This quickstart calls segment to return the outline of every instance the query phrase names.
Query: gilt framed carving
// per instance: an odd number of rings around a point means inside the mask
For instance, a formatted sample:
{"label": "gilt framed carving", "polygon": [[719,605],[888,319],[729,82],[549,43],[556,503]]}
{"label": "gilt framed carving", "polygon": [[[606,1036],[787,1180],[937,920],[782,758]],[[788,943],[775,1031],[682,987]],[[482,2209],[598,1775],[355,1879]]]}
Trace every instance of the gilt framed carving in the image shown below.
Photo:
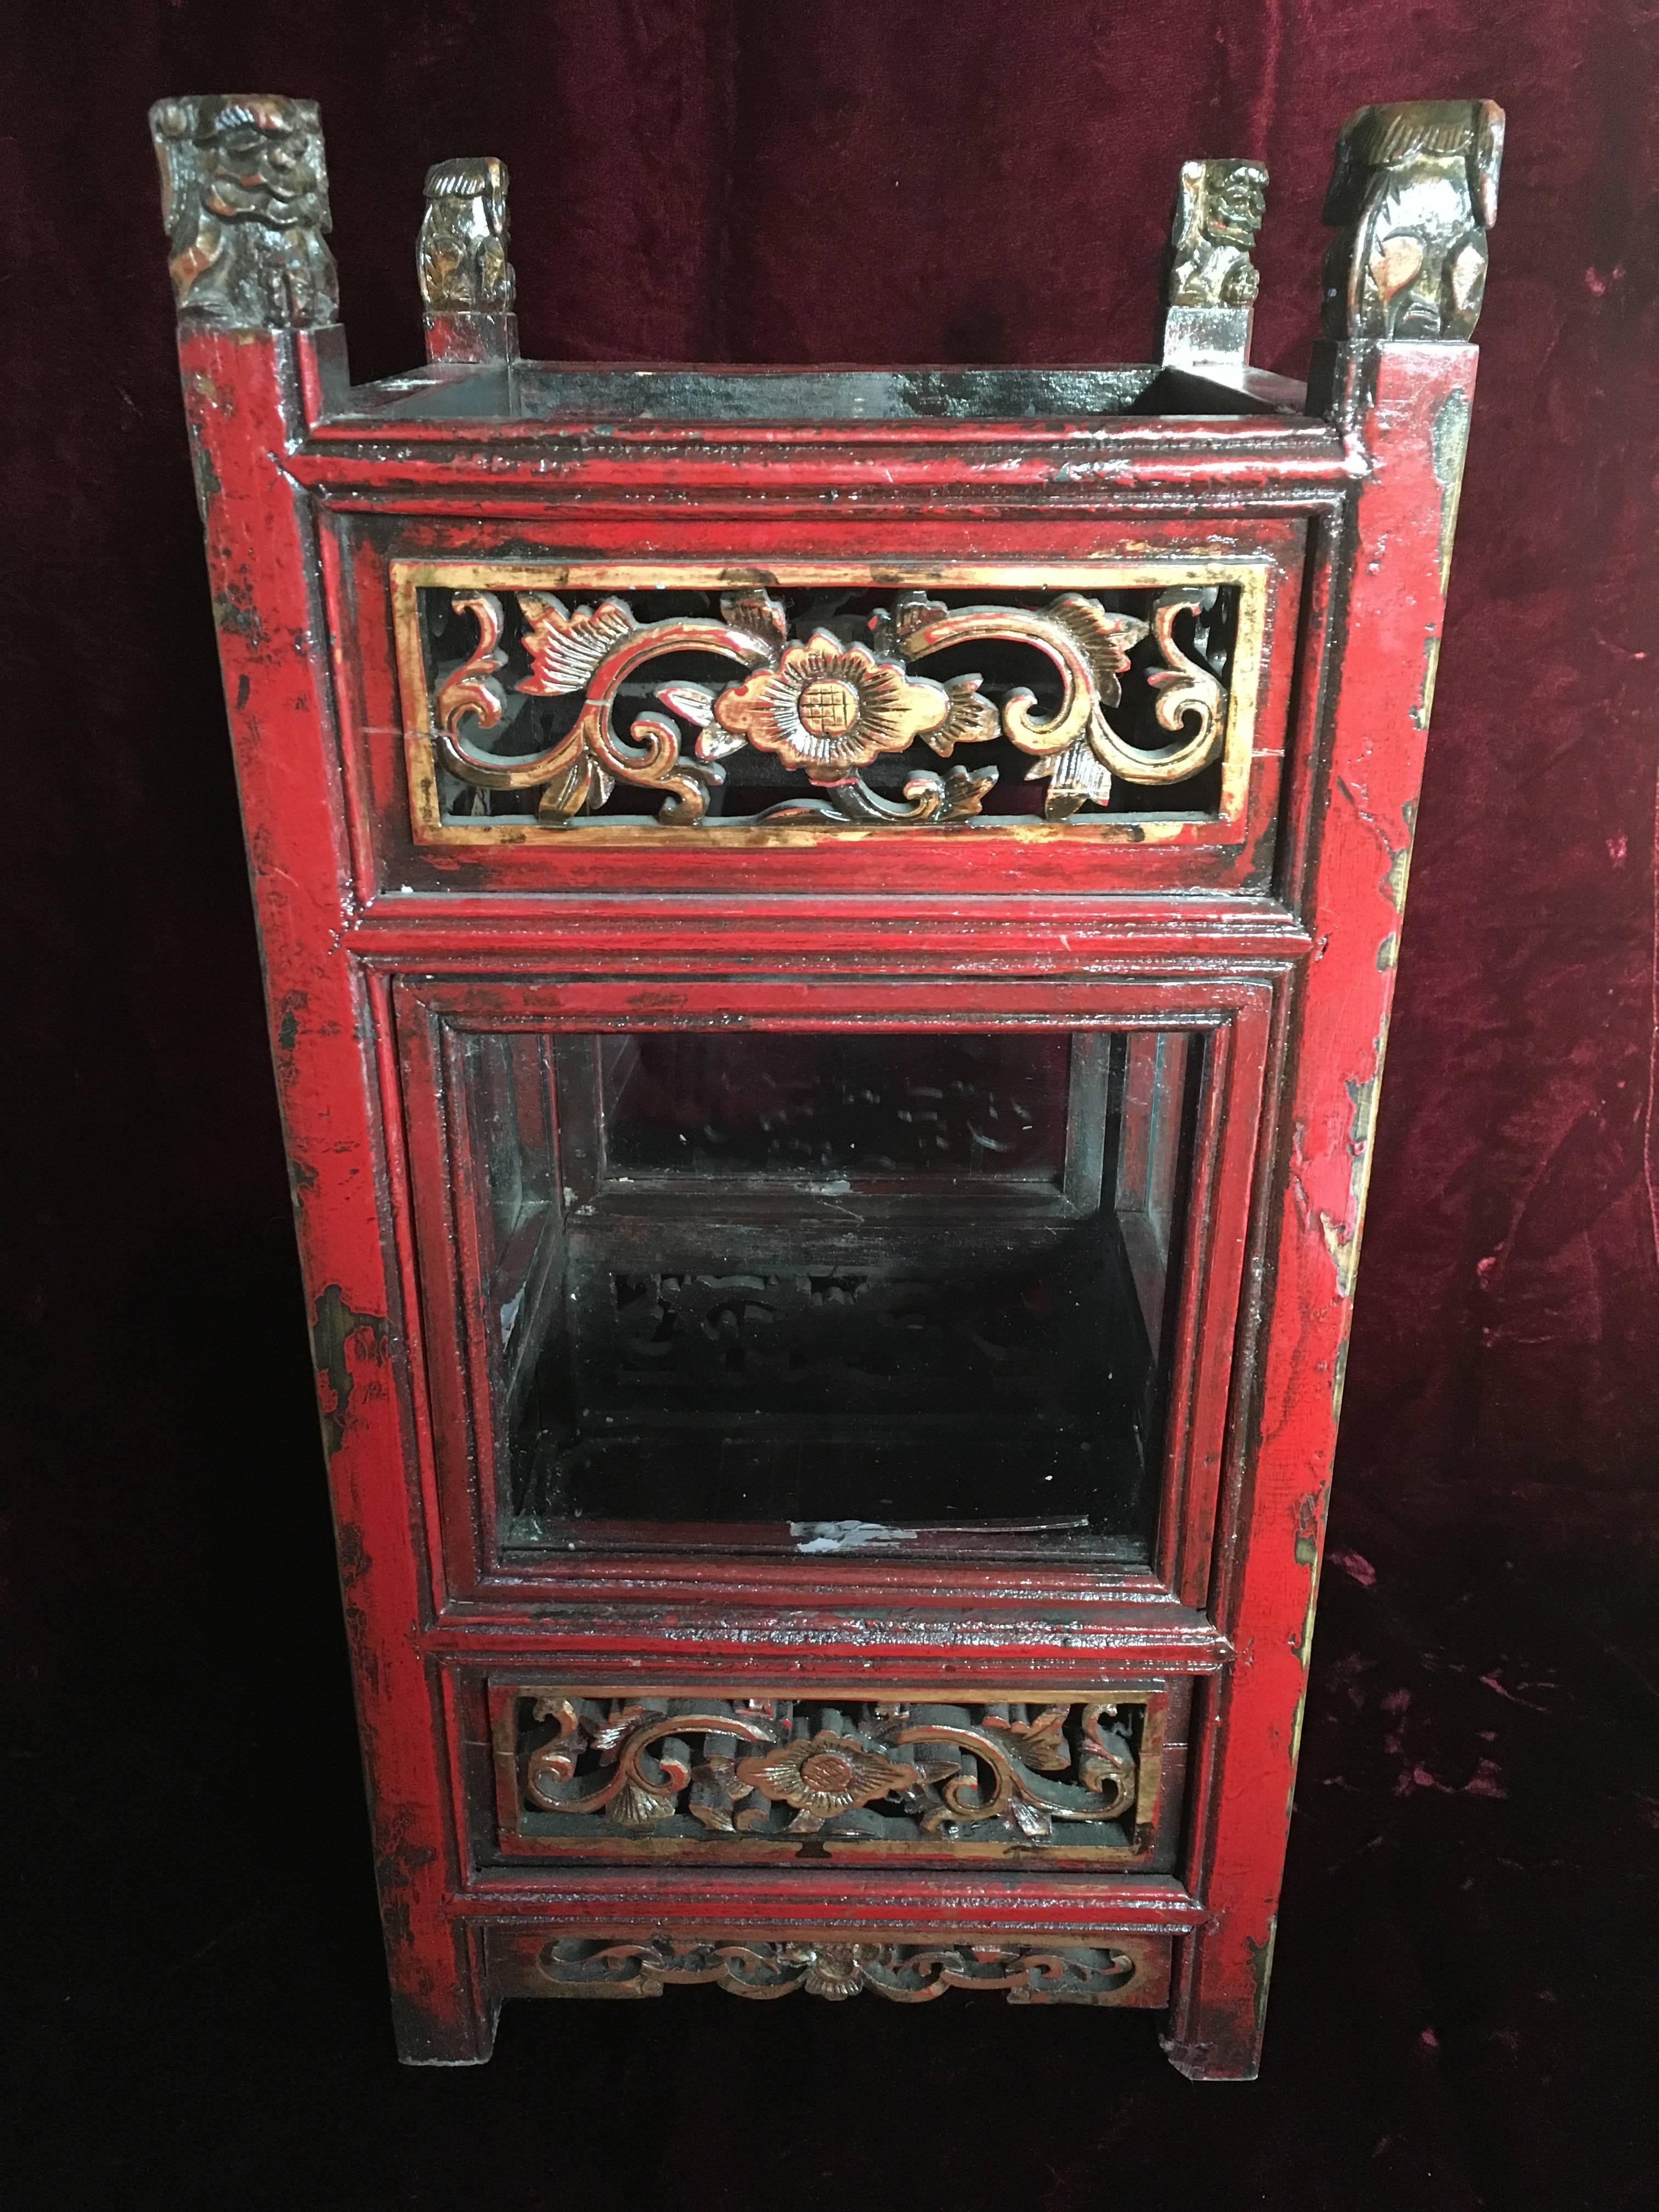
{"label": "gilt framed carving", "polygon": [[[512,563],[392,562],[391,580],[415,836],[420,843],[501,843],[572,830],[599,840],[685,830],[731,841],[958,823],[1026,837],[1073,832],[1141,843],[1166,840],[1185,817],[1231,826],[1243,813],[1250,775],[1267,609],[1267,571],[1253,562],[1116,563],[1072,569],[960,564],[900,580],[877,569],[795,562],[769,568],[767,582],[732,588],[729,572],[696,567],[550,568]],[[752,777],[736,811],[730,762],[744,755]],[[944,672],[979,651],[999,672]],[[757,754],[786,773],[761,781]],[[693,661],[703,682],[672,675]]]}

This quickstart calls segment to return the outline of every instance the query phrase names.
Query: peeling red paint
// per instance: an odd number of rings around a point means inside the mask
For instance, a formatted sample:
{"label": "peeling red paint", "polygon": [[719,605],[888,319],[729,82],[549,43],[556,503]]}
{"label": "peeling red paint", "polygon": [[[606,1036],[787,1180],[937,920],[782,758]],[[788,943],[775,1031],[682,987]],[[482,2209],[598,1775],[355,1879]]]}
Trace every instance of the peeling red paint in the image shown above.
{"label": "peeling red paint", "polygon": [[[489,1655],[653,1681],[858,1670],[860,1682],[902,1684],[922,1660],[948,1685],[997,1668],[1061,1684],[1107,1665],[1193,1677],[1205,1712],[1188,1784],[1188,1848],[1167,1881],[1021,1878],[1017,1910],[1048,1937],[1132,1924],[1179,1947],[1171,2048],[1195,2072],[1253,2072],[1262,2031],[1353,1286],[1438,624],[1446,481],[1431,436],[1450,394],[1472,389],[1472,348],[1383,348],[1339,399],[1339,422],[1135,422],[1089,433],[976,426],[851,424],[793,440],[766,428],[689,441],[659,424],[556,441],[529,422],[385,424],[325,419],[332,338],[188,330],[183,337],[228,708],[244,793],[364,1741],[394,2000],[410,2056],[484,2056],[497,1996],[483,1928],[524,1902],[476,1876],[464,1700]],[[941,1568],[927,1584],[902,1562],[643,1559],[503,1567],[473,1504],[480,1476],[442,1405],[450,1317],[416,1288],[445,1181],[442,1136],[406,1073],[450,990],[482,1017],[547,1008],[568,1023],[813,1021],[842,990],[840,1020],[1099,1019],[1178,1004],[1207,1024],[1218,1121],[1208,1276],[1190,1322],[1193,1454],[1141,1581]],[[1274,577],[1275,638],[1244,817],[1163,844],[859,839],[720,860],[676,843],[620,857],[574,838],[435,855],[410,840],[395,674],[386,660],[384,538],[359,526],[379,510],[410,557],[546,541],[564,557],[719,560],[747,578],[800,556],[857,555],[906,576],[906,562],[1189,555],[1194,539],[1262,562]],[[547,1929],[639,1919],[683,1929],[748,1914],[822,1925],[846,1909],[828,1863],[715,1879],[679,1869],[572,1869],[529,1915]],[[907,1929],[1006,1927],[1008,1885],[933,1877],[866,1891],[866,1913]],[[1449,1789],[1413,1761],[1405,1787]],[[1501,1787],[1483,1760],[1467,1791]]]}

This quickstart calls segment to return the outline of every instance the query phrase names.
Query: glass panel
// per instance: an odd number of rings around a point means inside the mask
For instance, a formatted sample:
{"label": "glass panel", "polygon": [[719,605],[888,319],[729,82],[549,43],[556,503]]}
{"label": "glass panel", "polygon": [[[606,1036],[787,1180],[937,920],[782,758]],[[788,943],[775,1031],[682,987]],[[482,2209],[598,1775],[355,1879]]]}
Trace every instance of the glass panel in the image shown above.
{"label": "glass panel", "polygon": [[718,1176],[820,1176],[855,1179],[991,1176],[1034,1177],[1057,1185],[1064,1170],[1070,1040],[1063,1035],[732,1035],[712,1048],[708,1036],[680,1031],[626,1037],[606,1067],[606,1165],[619,1176],[674,1171]]}
{"label": "glass panel", "polygon": [[510,1544],[1137,1559],[1146,1556],[1158,1476],[1171,1285],[1178,1261],[1200,1040],[1183,1031],[1068,1032],[1035,1029],[988,1031],[664,1032],[469,1041],[465,1062],[481,1170],[473,1175]]}
{"label": "glass panel", "polygon": [[477,1267],[492,1350],[523,1360],[521,1325],[532,1290],[544,1288],[556,1243],[556,1188],[550,1042],[542,1036],[468,1036],[460,1046],[468,1094],[468,1123],[477,1165],[481,1201],[477,1228]]}

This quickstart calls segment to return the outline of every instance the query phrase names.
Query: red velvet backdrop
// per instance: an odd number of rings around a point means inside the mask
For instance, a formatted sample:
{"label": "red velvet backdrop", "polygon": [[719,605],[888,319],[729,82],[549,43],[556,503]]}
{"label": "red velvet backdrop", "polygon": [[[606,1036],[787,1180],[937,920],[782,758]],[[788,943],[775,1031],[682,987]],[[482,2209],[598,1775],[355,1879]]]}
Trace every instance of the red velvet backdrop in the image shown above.
{"label": "red velvet backdrop", "polygon": [[[387,374],[420,357],[413,249],[427,163],[453,152],[507,157],[526,350],[554,356],[904,362],[1138,359],[1153,342],[1161,247],[1178,162],[1194,155],[1255,155],[1271,168],[1257,359],[1303,374],[1315,321],[1322,195],[1338,123],[1365,100],[1492,94],[1510,121],[1474,428],[1361,1280],[1337,1511],[1549,1528],[1569,1542],[1638,1531],[1656,1470],[1659,1328],[1653,1068],[1656,598],[1650,566],[1656,381],[1653,9],[1637,0],[1320,0],[805,4],[372,0],[235,10],[216,0],[128,4],[19,10],[9,33],[13,135],[0,142],[9,222],[7,640],[13,746],[4,888],[23,934],[7,984],[10,1036],[19,1342],[58,1437],[82,1441],[70,1494],[100,1510],[146,1495],[122,1458],[124,1393],[186,1426],[205,1367],[301,1387],[306,1371],[252,939],[179,404],[146,104],[165,92],[267,89],[318,97],[327,134],[344,312],[358,376]],[[111,1549],[165,1559],[164,1522],[187,1507],[161,1483],[155,1511],[111,1519]]]}

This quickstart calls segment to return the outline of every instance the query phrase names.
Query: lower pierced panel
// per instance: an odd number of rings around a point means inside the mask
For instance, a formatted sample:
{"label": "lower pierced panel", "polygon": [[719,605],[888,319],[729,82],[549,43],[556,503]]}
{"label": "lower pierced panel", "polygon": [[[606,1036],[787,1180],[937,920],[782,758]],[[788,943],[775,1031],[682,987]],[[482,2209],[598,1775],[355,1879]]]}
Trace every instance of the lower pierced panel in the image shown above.
{"label": "lower pierced panel", "polygon": [[690,1936],[643,1930],[585,1939],[492,1926],[485,1936],[490,1986],[496,1997],[537,1996],[617,1998],[658,1997],[668,1986],[708,1984],[738,1996],[769,1999],[797,1992],[838,2001],[869,1991],[898,2002],[924,2002],[956,1990],[1001,1993],[1012,2002],[1156,2007],[1169,2001],[1170,1939],[1111,1931],[1078,1946],[1012,1939],[974,1943],[878,1942],[842,1929],[790,1940],[757,1939],[733,1931]]}
{"label": "lower pierced panel", "polygon": [[484,1858],[771,1864],[829,1859],[845,1864],[978,1861],[1164,1870],[1171,1862],[1185,1761],[1189,1681],[1109,1683],[1060,1693],[1017,1683],[971,1692],[940,1686],[883,1692],[836,1686],[786,1696],[735,1683],[725,1696],[694,1690],[587,1687],[541,1674],[485,1682],[494,1761],[495,1837],[480,1837]]}

